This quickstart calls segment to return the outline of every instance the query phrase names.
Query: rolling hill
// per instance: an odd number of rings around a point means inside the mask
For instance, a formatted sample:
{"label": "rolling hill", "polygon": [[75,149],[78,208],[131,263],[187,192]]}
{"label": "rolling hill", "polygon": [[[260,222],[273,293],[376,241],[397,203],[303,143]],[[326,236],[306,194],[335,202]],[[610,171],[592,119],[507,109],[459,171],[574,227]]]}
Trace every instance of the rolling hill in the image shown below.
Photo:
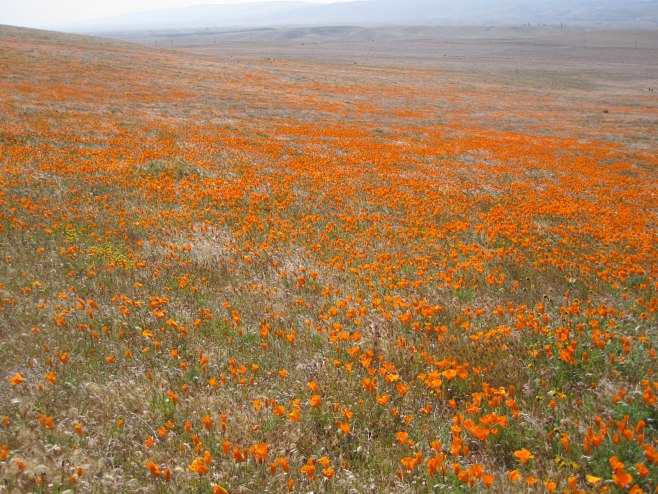
{"label": "rolling hill", "polygon": [[573,2],[562,0],[531,0],[527,1],[511,0],[469,0],[461,2],[453,2],[446,0],[413,0],[402,2],[391,0],[359,0],[350,2],[326,4],[315,4],[301,1],[257,2],[237,5],[203,4],[184,8],[147,11],[91,20],[57,28],[77,32],[87,32],[122,29],[149,29],[251,26],[332,25],[363,25],[367,26],[399,24],[416,25],[504,25],[530,23],[596,25],[629,25],[658,26],[658,0],[638,0],[622,2],[612,0]]}

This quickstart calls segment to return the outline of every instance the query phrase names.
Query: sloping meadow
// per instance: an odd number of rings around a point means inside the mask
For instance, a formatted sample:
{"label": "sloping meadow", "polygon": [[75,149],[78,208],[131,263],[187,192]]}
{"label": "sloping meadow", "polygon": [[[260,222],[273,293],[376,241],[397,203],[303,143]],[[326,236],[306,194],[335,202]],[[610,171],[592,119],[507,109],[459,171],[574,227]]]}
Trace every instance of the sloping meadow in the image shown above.
{"label": "sloping meadow", "polygon": [[445,70],[216,57],[43,32],[1,28],[0,43],[0,481],[6,492],[423,492],[445,491],[652,492],[658,482],[656,343],[657,234],[656,105],[642,95],[612,97],[603,114],[599,96],[582,91],[480,84],[475,74]]}

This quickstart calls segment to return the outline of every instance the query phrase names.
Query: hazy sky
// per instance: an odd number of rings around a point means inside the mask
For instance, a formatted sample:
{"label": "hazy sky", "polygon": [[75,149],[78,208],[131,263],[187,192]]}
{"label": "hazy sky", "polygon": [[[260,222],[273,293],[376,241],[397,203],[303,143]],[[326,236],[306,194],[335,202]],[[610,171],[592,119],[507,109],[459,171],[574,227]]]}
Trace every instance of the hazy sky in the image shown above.
{"label": "hazy sky", "polygon": [[[28,27],[46,27],[98,17],[105,17],[130,12],[179,7],[201,4],[251,3],[255,0],[0,0],[0,24],[7,24]],[[339,0],[305,0],[317,3],[332,3]],[[256,0],[258,1],[274,1],[276,0]]]}

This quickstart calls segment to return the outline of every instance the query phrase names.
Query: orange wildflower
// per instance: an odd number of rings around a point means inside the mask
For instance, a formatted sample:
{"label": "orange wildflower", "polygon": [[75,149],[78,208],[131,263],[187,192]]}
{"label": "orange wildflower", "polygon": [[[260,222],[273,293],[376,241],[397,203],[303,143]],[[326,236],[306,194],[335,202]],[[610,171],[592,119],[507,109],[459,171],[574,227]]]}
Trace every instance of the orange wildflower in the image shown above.
{"label": "orange wildflower", "polygon": [[259,462],[257,463],[261,463],[266,459],[268,452],[268,445],[264,443],[260,443],[252,446],[252,455]]}
{"label": "orange wildflower", "polygon": [[10,378],[8,380],[11,385],[15,386],[24,382],[24,378],[22,374],[18,373],[16,374]]}
{"label": "orange wildflower", "polygon": [[309,458],[306,464],[307,465],[302,466],[301,471],[303,473],[311,480],[315,478],[315,466],[313,458]]}
{"label": "orange wildflower", "polygon": [[311,407],[315,407],[316,408],[320,406],[321,404],[321,396],[319,395],[312,395],[309,400],[309,403]]}
{"label": "orange wildflower", "polygon": [[289,466],[288,459],[285,457],[279,457],[276,459],[276,463],[280,466],[279,467],[286,472],[290,471],[289,470]]}
{"label": "orange wildflower", "polygon": [[530,459],[534,458],[534,456],[531,452],[526,449],[520,449],[522,450],[517,450],[514,452],[514,456],[518,458],[518,459],[522,464],[526,464]]}
{"label": "orange wildflower", "polygon": [[340,430],[345,434],[349,434],[350,432],[350,424],[346,422],[338,421],[337,424]]}
{"label": "orange wildflower", "polygon": [[188,468],[191,471],[196,473],[201,476],[207,473],[209,470],[204,458],[196,458],[190,465]]}
{"label": "orange wildflower", "polygon": [[289,419],[296,422],[299,422],[301,418],[300,415],[300,409],[295,407],[292,410],[288,415]]}
{"label": "orange wildflower", "polygon": [[155,477],[159,477],[161,472],[160,469],[154,462],[149,460],[146,464],[146,468],[150,470],[151,474]]}

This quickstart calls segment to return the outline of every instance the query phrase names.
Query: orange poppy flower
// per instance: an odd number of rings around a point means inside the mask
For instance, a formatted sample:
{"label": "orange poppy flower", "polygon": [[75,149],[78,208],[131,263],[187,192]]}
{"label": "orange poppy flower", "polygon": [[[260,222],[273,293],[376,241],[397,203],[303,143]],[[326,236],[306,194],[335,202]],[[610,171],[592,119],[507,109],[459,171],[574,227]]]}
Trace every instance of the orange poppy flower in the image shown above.
{"label": "orange poppy flower", "polygon": [[522,464],[526,464],[530,459],[534,458],[534,456],[531,452],[526,449],[520,449],[522,450],[517,450],[514,452],[514,456],[517,457]]}
{"label": "orange poppy flower", "polygon": [[209,469],[205,462],[204,458],[196,458],[190,465],[188,468],[191,471],[196,473],[201,476],[207,473]]}
{"label": "orange poppy flower", "polygon": [[8,381],[11,385],[15,386],[22,383],[24,380],[24,376],[20,373],[15,374],[15,375],[8,379]]}

